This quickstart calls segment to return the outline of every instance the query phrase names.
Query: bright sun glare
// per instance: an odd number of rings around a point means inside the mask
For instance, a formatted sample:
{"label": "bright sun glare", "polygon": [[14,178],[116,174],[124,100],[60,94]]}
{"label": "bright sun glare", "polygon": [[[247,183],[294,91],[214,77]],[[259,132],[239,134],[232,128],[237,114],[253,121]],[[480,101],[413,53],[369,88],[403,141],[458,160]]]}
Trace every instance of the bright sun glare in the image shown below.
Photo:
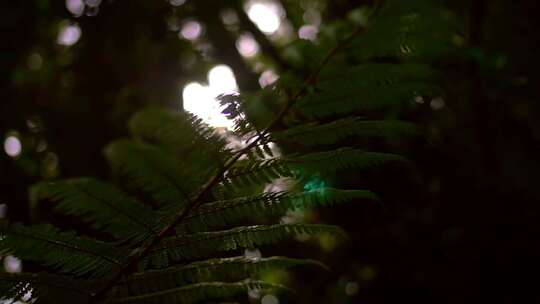
{"label": "bright sun glare", "polygon": [[[212,126],[218,128],[232,128],[234,122],[227,119],[221,112],[221,108],[216,98],[218,95],[238,91],[236,80],[233,72],[230,67],[223,65],[217,65],[208,72],[208,86],[197,82],[188,83],[183,89],[183,105],[185,110],[196,115]],[[247,3],[245,8],[249,17],[257,26],[261,31],[269,35],[275,33],[280,27],[283,14],[283,9],[277,2],[269,0],[252,0]],[[237,42],[237,47],[242,55],[246,57],[251,57],[256,55],[259,50],[259,46],[251,36],[243,35]],[[181,35],[185,38],[191,40],[197,39],[200,35],[201,31],[199,27],[194,27],[194,23],[186,23],[181,31]],[[271,84],[277,79],[277,75],[268,73],[261,81],[261,85],[264,86]],[[191,35],[192,32],[196,32],[196,34]]]}
{"label": "bright sun glare", "polygon": [[196,115],[212,126],[217,128],[221,127],[228,128],[232,128],[233,122],[225,117],[221,112],[221,108],[216,98],[220,94],[236,92],[238,89],[234,74],[230,67],[223,65],[217,65],[209,71],[207,76],[209,85],[205,86],[197,82],[192,82],[186,85],[183,90],[183,95],[184,109]]}
{"label": "bright sun glare", "polygon": [[272,2],[255,2],[250,5],[248,4],[247,12],[249,17],[257,26],[262,31],[267,34],[272,34],[277,31],[281,23],[279,12],[279,6]]}

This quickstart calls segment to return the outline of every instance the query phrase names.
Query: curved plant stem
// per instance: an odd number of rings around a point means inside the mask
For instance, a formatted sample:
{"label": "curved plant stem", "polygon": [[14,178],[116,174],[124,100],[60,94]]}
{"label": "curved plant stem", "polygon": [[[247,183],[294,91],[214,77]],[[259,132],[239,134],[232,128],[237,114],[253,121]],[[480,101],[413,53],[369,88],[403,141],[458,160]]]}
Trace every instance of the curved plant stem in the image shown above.
{"label": "curved plant stem", "polygon": [[338,53],[364,30],[358,29],[347,38],[341,42],[328,53],[319,66],[306,80],[304,85],[297,93],[292,96],[276,117],[250,144],[236,152],[218,171],[218,172],[209,179],[195,198],[165,227],[149,242],[140,250],[131,255],[128,260],[118,272],[113,276],[96,292],[92,294],[92,304],[101,299],[115,286],[120,279],[134,269],[137,264],[164,238],[172,232],[176,226],[182,222],[189,214],[193,210],[197,208],[203,203],[203,199],[209,194],[213,187],[221,181],[225,174],[242,156],[246,154],[259,143],[272,128],[279,123],[298,99],[300,97],[306,93],[308,87],[315,84],[322,70],[334,56]]}

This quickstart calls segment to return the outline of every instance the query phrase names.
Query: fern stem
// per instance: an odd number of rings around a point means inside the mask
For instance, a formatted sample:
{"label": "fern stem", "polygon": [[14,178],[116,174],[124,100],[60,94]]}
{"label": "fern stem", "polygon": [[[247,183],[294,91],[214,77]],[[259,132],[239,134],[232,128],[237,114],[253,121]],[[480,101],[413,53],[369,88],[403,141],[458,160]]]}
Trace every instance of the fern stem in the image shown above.
{"label": "fern stem", "polygon": [[309,87],[315,85],[321,72],[334,56],[340,52],[345,47],[356,37],[360,35],[364,30],[365,28],[359,27],[351,34],[345,39],[335,46],[325,57],[315,71],[310,74],[304,83],[301,89],[295,94],[289,98],[289,100],[281,110],[278,115],[276,119],[271,123],[269,125],[262,133],[262,135],[266,135],[272,128],[280,122],[290,109],[302,95],[304,95]]}
{"label": "fern stem", "polygon": [[251,143],[238,151],[220,168],[216,174],[212,176],[195,198],[188,204],[172,222],[165,227],[145,246],[140,250],[131,255],[127,262],[105,285],[92,295],[91,303],[94,303],[104,297],[115,285],[120,279],[136,266],[139,261],[148,255],[153,248],[179,224],[188,217],[191,211],[199,207],[203,202],[203,198],[210,193],[213,187],[219,183],[229,169],[243,156],[256,146],[264,139],[271,129],[280,123],[283,118],[298,99],[300,97],[305,94],[309,86],[316,84],[320,73],[333,57],[337,54],[353,40],[357,36],[363,32],[363,28],[359,28],[338,44],[328,53],[314,72],[309,75],[301,89],[291,97],[273,121],[269,123]]}

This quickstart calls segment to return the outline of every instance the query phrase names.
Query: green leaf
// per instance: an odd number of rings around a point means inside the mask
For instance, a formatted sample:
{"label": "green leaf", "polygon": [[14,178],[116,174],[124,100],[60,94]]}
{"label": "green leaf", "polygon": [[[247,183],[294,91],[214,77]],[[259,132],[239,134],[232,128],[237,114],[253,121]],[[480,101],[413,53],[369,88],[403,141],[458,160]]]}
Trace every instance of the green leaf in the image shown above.
{"label": "green leaf", "polygon": [[391,162],[407,162],[406,158],[395,154],[372,152],[368,152],[351,148],[341,148],[334,150],[314,153],[297,156],[288,156],[259,160],[253,160],[244,165],[231,168],[222,181],[221,187],[231,192],[238,188],[270,183],[277,178],[284,177],[293,177],[303,179],[315,175],[335,174],[339,170],[351,168],[362,170],[369,169],[381,166]]}
{"label": "green leaf", "polygon": [[368,121],[357,118],[346,118],[321,125],[312,123],[300,126],[280,132],[276,132],[272,134],[273,140],[277,142],[295,143],[307,146],[311,146],[335,144],[342,140],[352,137],[372,138],[379,137],[393,139],[404,137],[411,137],[419,134],[419,130],[414,124],[403,121],[384,120],[376,121]]}
{"label": "green leaf", "polygon": [[150,304],[177,303],[188,304],[211,300],[226,300],[241,295],[245,295],[248,291],[253,290],[270,291],[274,292],[291,291],[283,286],[278,284],[274,284],[261,281],[253,281],[247,280],[240,282],[233,283],[215,282],[208,282],[195,284],[169,290],[137,296],[122,298],[114,302],[115,303],[137,304],[138,303]]}
{"label": "green leaf", "polygon": [[306,209],[321,206],[329,206],[346,203],[356,200],[362,200],[379,201],[378,197],[372,192],[365,190],[343,190],[328,188],[322,188],[315,190],[301,193],[271,192],[249,197],[243,197],[230,200],[220,201],[204,204],[187,217],[177,229],[177,231],[187,231],[191,232],[206,231],[210,228],[225,227],[230,225],[237,224],[243,220],[252,219],[256,216],[264,216],[283,215],[287,210]]}
{"label": "green leaf", "polygon": [[47,198],[57,202],[55,209],[60,211],[66,214],[80,216],[85,222],[90,223],[92,227],[106,232],[122,240],[127,239],[134,241],[140,240],[149,237],[147,236],[158,234],[154,231],[156,215],[153,210],[145,206],[134,198],[130,197],[112,185],[90,178],[79,178],[65,181],[39,184],[36,188],[41,198]]}
{"label": "green leaf", "polygon": [[410,108],[414,102],[414,98],[421,96],[428,96],[435,97],[441,95],[441,89],[433,84],[422,82],[401,82],[380,88],[376,87],[348,86],[341,90],[337,88],[330,89],[305,96],[295,105],[295,109],[299,112],[309,117],[322,118],[338,115],[363,114],[383,111]]}
{"label": "green leaf", "polygon": [[341,148],[336,150],[313,153],[297,157],[291,158],[286,161],[289,167],[295,172],[295,176],[302,178],[318,175],[324,176],[330,174],[334,174],[340,170],[347,169],[352,169],[363,170],[375,168],[393,162],[407,163],[408,161],[402,156],[394,154],[362,151],[350,148]]}
{"label": "green leaf", "polygon": [[374,18],[374,22],[369,26],[369,30],[355,40],[351,47],[357,59],[363,61],[375,58],[393,57],[417,61],[432,62],[451,53],[454,49],[452,41],[453,36],[458,30],[457,24],[449,13],[441,8],[437,1],[421,0],[411,0],[407,1],[393,0],[388,2],[378,16]]}
{"label": "green leaf", "polygon": [[168,238],[163,239],[149,254],[154,266],[160,268],[167,266],[169,261],[182,261],[198,259],[204,257],[208,257],[221,252],[234,250],[242,248],[252,248],[257,246],[275,243],[282,240],[299,235],[314,235],[324,233],[330,234],[342,239],[347,239],[345,232],[340,228],[336,226],[326,225],[302,224],[279,224],[275,225],[259,225],[255,226],[239,227],[228,230],[213,232],[204,232]]}
{"label": "green leaf", "polygon": [[354,66],[337,66],[324,71],[313,92],[300,99],[293,108],[304,115],[317,118],[332,117],[336,115],[367,114],[374,112],[393,110],[411,107],[416,96],[436,96],[441,95],[441,90],[437,84],[440,78],[439,73],[429,66],[424,64],[417,64],[408,63],[404,64],[365,64]]}
{"label": "green leaf", "polygon": [[93,277],[100,277],[118,270],[124,261],[127,253],[125,248],[117,247],[107,243],[76,236],[74,232],[60,232],[54,227],[50,225],[41,225],[26,227],[19,224],[13,224],[13,225],[1,227],[0,235],[4,235],[0,239],[0,252],[12,254],[24,260],[34,261],[54,268],[66,273],[70,273],[81,276],[86,275]]}
{"label": "green leaf", "polygon": [[327,267],[319,262],[311,260],[295,259],[284,257],[280,257],[260,258],[256,259],[241,257],[211,259],[192,263],[185,265],[171,267],[161,270],[151,270],[129,276],[124,282],[116,287],[116,295],[138,295],[171,289],[184,285],[203,282],[232,281],[236,281],[248,278],[258,278],[260,274],[275,269],[279,269],[299,267],[313,267],[328,271]]}
{"label": "green leaf", "polygon": [[264,159],[254,159],[244,163],[239,163],[228,171],[221,183],[221,188],[229,192],[233,192],[236,188],[249,187],[257,185],[270,183],[275,179],[281,177],[290,177],[294,175],[288,168],[286,163],[281,158],[277,157],[276,158]]}
{"label": "green leaf", "polygon": [[179,166],[179,162],[172,157],[172,155],[165,150],[158,147],[126,140],[121,140],[109,144],[105,151],[106,157],[117,174],[126,178],[126,182],[134,189],[139,189],[150,195],[154,203],[160,206],[173,204],[178,205],[185,204],[204,182],[204,175],[199,172],[196,172],[196,168],[191,167],[189,162],[183,163],[183,166]]}
{"label": "green leaf", "polygon": [[165,109],[154,107],[149,107],[139,112],[133,116],[129,123],[129,127],[133,135],[141,140],[167,148],[173,151],[176,155],[180,156],[184,159],[189,158],[194,166],[198,166],[199,170],[207,169],[210,164],[214,166],[223,162],[230,156],[230,152],[226,148],[226,141],[211,128],[194,115],[184,112],[173,112]]}
{"label": "green leaf", "polygon": [[378,89],[391,88],[391,85],[399,83],[422,82],[436,84],[441,78],[440,73],[427,64],[411,63],[390,64],[388,63],[368,63],[364,64],[351,66],[332,66],[322,71],[319,81],[315,87],[319,90],[326,91],[334,89],[339,95],[339,91],[345,89],[349,90],[356,87]]}

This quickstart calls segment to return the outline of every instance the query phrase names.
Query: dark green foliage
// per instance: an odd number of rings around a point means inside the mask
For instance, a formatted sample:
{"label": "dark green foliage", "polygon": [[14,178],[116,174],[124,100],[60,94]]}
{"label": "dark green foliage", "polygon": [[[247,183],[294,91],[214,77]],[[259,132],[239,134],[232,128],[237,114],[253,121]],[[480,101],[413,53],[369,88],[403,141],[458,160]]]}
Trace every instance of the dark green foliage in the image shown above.
{"label": "dark green foliage", "polygon": [[373,152],[368,152],[351,148],[342,148],[335,150],[308,154],[289,160],[297,176],[304,178],[319,175],[323,176],[337,173],[339,170],[348,169],[364,170],[380,166],[389,162],[402,162],[407,160],[404,157],[393,154]]}
{"label": "dark green foliage", "polygon": [[81,299],[82,302],[87,302],[91,295],[90,290],[96,286],[95,282],[87,282],[74,279],[72,277],[53,275],[48,273],[30,274],[18,274],[0,273],[0,293],[3,297],[8,299],[29,298],[39,298],[41,303],[57,303],[64,304],[73,303],[73,299]]}
{"label": "dark green foliage", "polygon": [[[209,173],[192,168],[197,162],[181,162],[182,155],[177,155],[176,148],[184,149],[179,140],[174,142],[171,136],[138,129],[139,138],[146,142],[130,140],[117,141],[106,148],[106,154],[124,189],[90,178],[83,178],[36,185],[33,190],[38,199],[47,199],[53,202],[57,211],[79,217],[93,228],[108,233],[119,241],[114,243],[78,237],[73,233],[60,232],[51,226],[26,227],[18,224],[5,225],[2,230],[3,237],[0,243],[3,252],[13,254],[23,259],[40,263],[60,272],[72,274],[82,278],[107,280],[111,274],[117,272],[151,240],[159,235],[187,205],[189,201],[204,185],[204,177]],[[254,287],[276,287],[262,282],[243,281],[247,274],[254,275],[262,269],[274,265],[287,266],[320,264],[279,258],[257,262],[239,258],[202,261],[192,265],[180,266],[188,262],[222,255],[227,251],[273,243],[297,235],[327,233],[343,236],[343,232],[335,226],[300,224],[287,224],[248,226],[239,226],[248,214],[250,208],[258,209],[260,216],[283,213],[287,210],[350,201],[356,198],[375,199],[375,195],[367,191],[344,191],[329,189],[322,189],[314,192],[300,193],[269,193],[256,197],[236,198],[231,201],[210,201],[195,211],[175,229],[177,236],[166,236],[140,261],[139,268],[143,273],[135,275],[139,285],[149,269],[184,276],[176,272],[201,271],[207,265],[217,269],[214,275],[191,276],[190,281],[173,285],[164,284],[152,289],[137,288],[138,292],[132,292],[130,287],[120,297],[119,302],[157,301],[180,298],[190,301],[233,295]],[[38,276],[23,274],[10,277],[11,282],[20,280],[21,284],[13,283],[6,292],[10,296],[22,295],[28,291],[27,284],[38,287],[45,283]],[[214,146],[213,138],[204,132],[196,133],[197,140],[185,143],[201,149]],[[149,121],[162,118],[167,112],[163,110],[160,117],[158,110],[150,110],[138,114],[134,120]],[[213,226],[226,227],[237,227],[221,231],[205,232]],[[137,191],[143,191],[143,203],[136,197]],[[229,281],[241,281],[236,283],[220,282],[225,274]],[[230,262],[246,267],[230,267]],[[178,115],[176,119],[185,119],[189,116]],[[117,293],[122,289],[121,285],[114,288]],[[150,278],[143,282],[151,287]],[[169,143],[175,142],[175,150]],[[205,143],[198,147],[197,141]],[[267,203],[273,200],[277,205]],[[42,299],[49,299],[44,293]],[[227,153],[223,148],[219,153]]]}
{"label": "dark green foliage", "polygon": [[[318,175],[328,175],[336,173],[340,170],[349,168],[360,169],[367,169],[379,166],[389,162],[402,162],[407,161],[403,157],[393,154],[372,152],[368,152],[351,148],[341,148],[336,150],[313,153],[297,156],[280,157],[251,161],[245,165],[232,168],[222,181],[222,185],[225,189],[234,190],[235,188],[248,187],[255,185],[269,183],[275,178],[286,177],[293,177],[302,180]],[[336,135],[331,135],[327,141],[332,141],[331,137]]]}
{"label": "dark green foliage", "polygon": [[62,232],[50,225],[43,225],[26,227],[18,224],[8,226],[4,226],[0,232],[4,235],[1,240],[0,252],[6,252],[11,253],[23,259],[35,261],[51,267],[62,272],[78,275],[90,275],[94,277],[101,277],[120,267],[125,260],[126,254],[129,253],[126,249],[112,244],[86,238],[78,237],[75,233],[69,232]]}
{"label": "dark green foliage", "polygon": [[378,201],[377,196],[372,192],[365,190],[343,190],[328,188],[323,188],[301,193],[271,192],[249,197],[243,197],[229,200],[219,201],[202,205],[199,209],[185,219],[185,220],[177,229],[192,231],[206,231],[211,228],[222,227],[234,224],[250,218],[254,216],[260,216],[283,215],[286,211],[324,206],[331,206],[357,200],[361,200]]}
{"label": "dark green foliage", "polygon": [[[58,272],[76,277],[100,298],[89,299],[88,294],[66,285],[65,295],[58,287],[64,278],[38,274],[2,275],[0,279],[9,283],[0,289],[4,298],[19,298],[30,289],[37,291],[33,296],[44,302],[56,297],[63,300],[69,295],[73,302],[103,301],[109,303],[196,303],[212,300],[225,300],[243,295],[250,290],[285,290],[283,286],[258,280],[261,272],[277,267],[310,266],[325,268],[317,262],[276,257],[253,260],[242,257],[230,257],[242,249],[247,249],[305,235],[328,235],[341,240],[347,240],[344,230],[336,226],[304,223],[280,224],[275,220],[289,211],[361,201],[379,201],[375,193],[362,189],[343,190],[309,185],[310,180],[331,176],[347,170],[357,173],[382,169],[387,165],[407,162],[405,157],[395,154],[364,150],[341,141],[351,138],[397,138],[418,134],[417,128],[405,121],[387,120],[386,111],[408,106],[417,97],[441,95],[437,82],[437,74],[429,65],[417,63],[375,64],[363,61],[381,57],[413,58],[417,62],[427,62],[447,46],[444,34],[451,29],[429,1],[389,1],[366,32],[352,41],[352,47],[343,51],[362,61],[362,65],[342,67],[338,64],[314,76],[300,91],[291,93],[286,83],[261,93],[273,100],[287,100],[277,112],[257,109],[258,104],[250,103],[235,95],[220,97],[225,113],[237,122],[235,135],[249,142],[247,148],[232,152],[226,148],[226,142],[194,116],[154,108],[141,111],[128,123],[133,138],[114,141],[104,151],[112,169],[114,184],[87,178],[38,185],[34,190],[38,198],[52,200],[58,212],[76,216],[92,228],[110,235],[115,242],[80,237],[48,225],[27,227],[20,224],[3,224],[0,233],[0,252],[13,254],[25,260],[39,263],[51,272]],[[297,185],[285,191],[261,191],[259,187],[273,182],[279,178],[287,178]],[[316,152],[295,151],[279,153],[271,148],[270,143],[288,143],[312,147]],[[288,114],[302,118],[284,122]],[[314,123],[311,118],[325,118],[325,123]],[[398,20],[398,27],[390,26],[389,20]]]}
{"label": "dark green foliage", "polygon": [[264,290],[270,292],[277,292],[288,291],[287,288],[281,285],[269,283],[262,281],[257,281],[247,280],[245,281],[232,283],[216,282],[199,283],[186,286],[153,293],[148,293],[143,295],[137,296],[126,297],[112,303],[153,303],[157,304],[166,303],[198,303],[209,300],[227,299],[244,295],[251,290]]}
{"label": "dark green foliage", "polygon": [[341,68],[335,71],[330,71],[317,85],[313,93],[308,95],[299,101],[296,107],[305,115],[312,117],[320,118],[337,115],[343,115],[351,112],[364,115],[377,111],[404,108],[410,108],[414,102],[414,98],[420,96],[436,97],[442,93],[436,82],[436,73],[429,66],[417,64],[368,64],[353,67]]}
{"label": "dark green foliage", "polygon": [[153,249],[149,255],[153,267],[162,268],[168,265],[170,260],[175,261],[180,261],[193,260],[203,257],[209,257],[221,252],[249,248],[275,243],[279,241],[299,235],[314,235],[322,233],[328,233],[341,238],[346,238],[346,233],[336,226],[304,224],[279,224],[269,226],[265,225],[249,226],[234,228],[229,230],[212,232],[204,232],[163,239],[160,245]]}
{"label": "dark green foliage", "polygon": [[406,1],[390,1],[381,9],[380,13],[370,26],[368,31],[353,43],[354,50],[353,55],[360,61],[364,61],[377,58],[397,58],[422,62],[429,61],[435,61],[454,51],[453,39],[456,32],[457,26],[450,15],[444,10],[437,0],[410,0]]}
{"label": "dark green foliage", "polygon": [[362,138],[381,138],[396,139],[415,136],[421,134],[416,125],[408,122],[395,120],[383,120],[379,121],[363,120],[359,118],[345,118],[325,124],[320,124],[312,123],[300,126],[280,132],[276,132],[271,135],[276,142],[291,143],[297,143],[307,146],[316,146],[334,144],[346,139],[359,137]]}
{"label": "dark green foliage", "polygon": [[152,145],[132,141],[124,140],[112,143],[106,149],[105,154],[116,174],[125,179],[132,189],[139,189],[152,197],[152,201],[156,204],[160,206],[172,204],[187,203],[192,195],[196,188],[190,187],[189,181],[191,181],[190,175],[188,170],[183,169],[173,155],[164,150]]}
{"label": "dark green foliage", "polygon": [[47,198],[58,203],[54,206],[59,212],[79,216],[94,228],[108,233],[120,240],[139,241],[152,235],[157,235],[154,211],[110,184],[105,183],[91,178],[81,178],[60,182],[38,184],[35,190],[41,199]]}
{"label": "dark green foliage", "polygon": [[212,165],[218,166],[226,160],[231,154],[225,149],[226,141],[205,124],[198,118],[188,113],[176,113],[163,111],[158,108],[149,108],[138,113],[130,120],[129,125],[130,131],[135,137],[147,142],[160,145],[173,151],[178,155],[182,155],[189,158],[194,162],[193,167],[198,169],[198,174],[202,171],[211,171]]}
{"label": "dark green foliage", "polygon": [[171,267],[161,270],[151,270],[144,272],[135,274],[117,286],[116,291],[119,294],[141,295],[146,293],[158,291],[188,284],[218,281],[234,281],[241,280],[247,277],[252,277],[257,278],[262,274],[277,268],[313,267],[324,270],[328,270],[324,265],[316,261],[301,259],[294,259],[283,257],[259,258],[234,257],[232,258],[221,258],[195,262],[185,265]]}

